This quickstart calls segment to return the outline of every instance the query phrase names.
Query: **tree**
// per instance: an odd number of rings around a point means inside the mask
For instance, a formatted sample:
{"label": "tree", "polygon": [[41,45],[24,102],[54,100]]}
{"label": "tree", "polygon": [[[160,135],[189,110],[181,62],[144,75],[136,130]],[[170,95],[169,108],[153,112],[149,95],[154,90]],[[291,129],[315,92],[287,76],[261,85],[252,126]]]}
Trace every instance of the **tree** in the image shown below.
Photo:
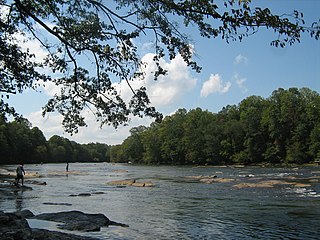
{"label": "tree", "polygon": [[142,161],[143,157],[143,147],[141,137],[141,133],[142,133],[147,130],[145,126],[138,126],[140,127],[135,127],[129,130],[131,134],[127,139],[126,138],[122,144],[123,151],[126,155],[127,156],[127,160],[133,163],[138,163]]}
{"label": "tree", "polygon": [[0,116],[0,154],[1,158],[0,159],[0,163],[5,163],[9,162],[10,154],[10,146],[8,142],[8,136],[7,124],[3,116],[1,114]]}
{"label": "tree", "polygon": [[9,122],[7,130],[8,129],[7,135],[9,144],[11,149],[10,148],[11,161],[15,162],[25,162],[30,161],[32,154],[33,149],[32,146],[31,134],[30,129],[31,125],[29,121],[26,119],[21,119],[18,121]]}
{"label": "tree", "polygon": [[185,153],[186,151],[184,143],[182,141],[184,134],[184,129],[183,124],[184,124],[187,112],[186,109],[179,109],[171,116],[167,116],[163,121],[160,126],[159,131],[160,137],[162,141],[161,146],[161,158],[165,161],[167,161],[163,163],[181,164],[185,164]]}
{"label": "tree", "polygon": [[46,161],[48,158],[49,154],[46,142],[47,142],[45,137],[42,132],[38,127],[33,127],[30,131],[30,141],[31,139],[33,153],[32,154],[32,162],[36,162],[37,163]]}
{"label": "tree", "polygon": [[[187,27],[191,25],[197,28],[201,36],[209,38],[221,37],[227,41],[240,40],[257,32],[262,27],[273,30],[277,37],[270,44],[281,47],[299,42],[302,34],[307,33],[318,41],[320,34],[319,22],[315,22],[310,26],[305,25],[302,13],[295,11],[291,14],[275,15],[267,8],[258,8],[249,0],[238,1],[234,0],[215,1],[211,0],[196,1],[152,0],[115,0],[111,1],[93,0],[0,0],[1,17],[0,22],[0,71],[1,85],[0,112],[8,115],[19,116],[7,100],[12,94],[19,94],[28,89],[36,90],[43,84],[52,83],[60,87],[60,91],[44,106],[43,114],[56,111],[63,116],[63,125],[66,131],[72,133],[77,132],[78,127],[87,125],[82,113],[85,108],[89,108],[101,124],[111,124],[116,127],[127,122],[131,115],[148,116],[161,120],[162,116],[150,103],[145,87],[137,90],[132,89],[132,98],[128,103],[122,98],[112,82],[117,81],[126,81],[131,88],[130,81],[137,78],[143,78],[143,69],[144,63],[140,60],[138,48],[134,40],[144,35],[153,40],[155,53],[153,58],[159,68],[154,72],[155,79],[167,71],[160,66],[159,60],[164,57],[172,59],[179,53],[190,67],[196,71],[201,69],[192,59],[192,49],[189,44],[189,39],[182,31],[178,23]],[[17,36],[21,34],[40,43],[47,55],[44,59],[35,59],[35,55],[27,49],[21,48]]]}
{"label": "tree", "polygon": [[243,124],[246,135],[244,144],[246,148],[247,158],[248,156],[248,162],[257,162],[262,160],[264,156],[262,156],[265,151],[265,143],[267,140],[267,134],[261,125],[261,121],[263,112],[266,107],[266,101],[261,97],[255,96],[251,96],[242,101],[239,106],[240,116],[241,121]]}
{"label": "tree", "polygon": [[53,135],[48,141],[48,145],[51,159],[49,160],[52,162],[72,162],[74,161],[73,157],[73,147],[70,141],[66,138],[61,137],[56,135]]}
{"label": "tree", "polygon": [[183,124],[184,128],[184,135],[182,140],[185,146],[186,163],[191,163],[195,164],[204,163],[207,159],[208,155],[204,152],[205,142],[205,135],[207,131],[207,127],[213,119],[208,117],[208,112],[205,112],[198,108],[197,109],[189,111]]}
{"label": "tree", "polygon": [[150,164],[151,163],[156,164],[160,164],[163,160],[161,157],[161,145],[163,141],[162,140],[159,131],[159,127],[160,123],[155,123],[155,122],[150,125],[150,126],[147,131],[144,131],[141,135],[142,142],[144,147],[144,155],[143,157],[144,163]]}

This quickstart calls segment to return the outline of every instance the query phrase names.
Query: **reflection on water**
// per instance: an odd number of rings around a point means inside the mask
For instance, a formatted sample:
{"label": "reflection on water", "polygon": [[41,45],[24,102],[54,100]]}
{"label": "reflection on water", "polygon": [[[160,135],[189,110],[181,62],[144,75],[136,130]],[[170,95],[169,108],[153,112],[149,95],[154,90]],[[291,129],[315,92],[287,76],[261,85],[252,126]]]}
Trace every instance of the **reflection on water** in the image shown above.
{"label": "reflection on water", "polygon": [[14,190],[15,202],[16,211],[20,211],[23,210],[23,190],[16,190],[15,192]]}
{"label": "reflection on water", "polygon": [[[319,167],[289,168],[256,168],[192,167],[148,166],[116,165],[103,163],[95,164],[86,164],[74,163],[66,175],[64,164],[25,165],[26,171],[37,173],[38,178],[31,179],[42,182],[47,182],[46,186],[28,183],[28,177],[25,182],[28,186],[32,186],[33,190],[24,192],[20,191],[15,192],[15,202],[9,199],[0,198],[0,208],[9,211],[28,209],[36,214],[40,213],[76,210],[88,213],[102,213],[114,221],[129,224],[129,228],[111,226],[96,233],[85,233],[85,235],[97,237],[103,239],[254,239],[319,239],[318,234],[320,214],[320,174]],[[107,182],[122,179],[135,179],[140,182],[147,181],[153,182],[155,187],[148,188],[128,186],[120,188],[116,186],[108,185]],[[280,184],[269,187],[258,187],[236,188],[236,184],[247,182],[251,184],[267,180],[287,181],[287,184]],[[224,178],[233,179],[229,182],[203,183],[189,176],[215,176],[219,179]]]}

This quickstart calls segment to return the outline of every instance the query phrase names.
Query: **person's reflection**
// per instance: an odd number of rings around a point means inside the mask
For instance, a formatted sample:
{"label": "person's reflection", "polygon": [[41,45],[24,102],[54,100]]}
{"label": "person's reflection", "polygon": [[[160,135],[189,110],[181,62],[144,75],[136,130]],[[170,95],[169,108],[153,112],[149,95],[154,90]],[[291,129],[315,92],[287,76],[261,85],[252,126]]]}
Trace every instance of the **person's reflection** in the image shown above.
{"label": "person's reflection", "polygon": [[14,191],[15,198],[16,202],[15,203],[16,207],[16,211],[21,211],[23,208],[23,192],[25,191],[21,190],[16,190],[18,191]]}

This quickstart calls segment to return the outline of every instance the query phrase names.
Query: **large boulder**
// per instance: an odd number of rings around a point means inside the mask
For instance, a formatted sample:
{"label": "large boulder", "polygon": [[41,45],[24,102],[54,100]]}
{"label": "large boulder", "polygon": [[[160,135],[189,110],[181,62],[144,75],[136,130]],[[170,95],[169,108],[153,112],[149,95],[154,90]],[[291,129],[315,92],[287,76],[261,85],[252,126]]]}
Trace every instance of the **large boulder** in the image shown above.
{"label": "large boulder", "polygon": [[0,211],[0,235],[2,240],[10,240],[19,239],[24,240],[31,239],[32,233],[31,229],[29,226],[27,221],[23,216],[12,213],[5,213],[2,211]]}
{"label": "large boulder", "polygon": [[100,231],[101,227],[112,225],[116,225],[120,226],[127,227],[127,225],[110,221],[105,215],[101,214],[89,214],[78,211],[65,211],[67,212],[51,213],[45,213],[34,216],[35,219],[51,221],[62,223],[63,224],[58,225],[59,228],[72,231],[76,230],[79,231],[83,231],[87,232],[92,231]]}
{"label": "large boulder", "polygon": [[32,212],[28,210],[12,213],[6,213],[0,210],[0,240],[41,240],[45,239],[66,240],[95,240],[95,238],[60,232],[47,230],[43,229],[31,229],[26,219],[27,218],[33,218],[52,221],[65,223],[61,227],[70,230],[92,231],[99,230],[101,226],[116,225],[126,227],[127,225],[110,221],[107,217],[102,214],[87,214],[77,211],[64,212],[54,213],[46,213],[35,216]]}

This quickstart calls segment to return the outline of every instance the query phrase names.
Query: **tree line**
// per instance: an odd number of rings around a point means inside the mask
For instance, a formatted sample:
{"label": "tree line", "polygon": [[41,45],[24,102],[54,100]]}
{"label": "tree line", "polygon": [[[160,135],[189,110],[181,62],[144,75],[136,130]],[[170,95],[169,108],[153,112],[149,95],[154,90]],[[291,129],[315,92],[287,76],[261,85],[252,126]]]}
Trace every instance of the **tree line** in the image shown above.
{"label": "tree line", "polygon": [[258,96],[251,96],[243,100],[237,105],[229,105],[225,107],[218,113],[213,113],[199,108],[188,111],[184,109],[179,109],[172,115],[167,117],[160,123],[153,122],[149,127],[141,126],[130,129],[131,135],[120,145],[112,146],[110,152],[110,161],[115,162],[129,162],[143,164],[260,164],[264,163],[277,164],[298,164],[311,163],[320,159],[320,97],[318,93],[307,88],[291,88],[287,90],[281,88],[274,91],[271,96],[265,99]]}
{"label": "tree line", "polygon": [[80,144],[63,137],[54,135],[47,141],[41,130],[37,127],[33,127],[27,119],[21,119],[8,122],[4,116],[0,117],[0,164],[15,164],[20,162],[29,163],[68,162],[130,162],[136,164],[197,164],[201,165],[210,164],[214,165],[227,164],[260,164],[264,163],[277,164],[298,164],[311,163],[320,160],[320,94],[307,88],[291,88],[287,90],[281,88],[273,92],[271,96],[265,99],[258,96],[251,96],[243,100],[237,105],[228,105],[216,114],[199,108],[190,110],[182,109],[177,110],[173,115],[165,117],[161,123],[155,121],[149,127],[143,126],[134,127],[130,131],[130,136],[125,139],[122,144],[113,146],[101,143]]}
{"label": "tree line", "polygon": [[2,114],[0,117],[0,164],[32,163],[73,162],[100,162],[109,161],[108,156],[108,151],[110,147],[106,144],[98,143],[80,144],[63,137],[55,135],[48,140],[47,141],[41,130],[37,127],[32,127],[30,123],[27,119],[19,119],[8,123]]}

